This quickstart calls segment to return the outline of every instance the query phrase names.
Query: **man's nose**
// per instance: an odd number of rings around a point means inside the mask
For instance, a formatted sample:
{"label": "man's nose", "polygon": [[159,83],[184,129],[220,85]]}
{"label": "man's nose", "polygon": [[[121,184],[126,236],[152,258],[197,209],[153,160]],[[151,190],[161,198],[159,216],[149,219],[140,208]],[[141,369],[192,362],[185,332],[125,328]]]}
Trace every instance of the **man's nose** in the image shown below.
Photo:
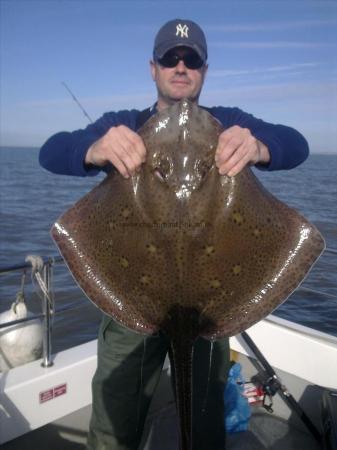
{"label": "man's nose", "polygon": [[179,60],[179,61],[176,67],[176,71],[180,73],[185,72],[186,72],[186,67],[183,60]]}

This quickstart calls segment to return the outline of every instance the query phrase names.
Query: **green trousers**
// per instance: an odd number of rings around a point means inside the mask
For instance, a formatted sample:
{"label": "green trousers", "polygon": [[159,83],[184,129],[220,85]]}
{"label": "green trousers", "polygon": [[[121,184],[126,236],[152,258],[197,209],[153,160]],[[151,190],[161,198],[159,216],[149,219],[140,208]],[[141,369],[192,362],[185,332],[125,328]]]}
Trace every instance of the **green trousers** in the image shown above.
{"label": "green trousers", "polygon": [[[162,368],[169,346],[169,341],[166,336],[160,333],[145,337],[121,326],[105,315],[99,331],[98,344],[98,366],[92,382],[93,407],[87,446],[87,450],[137,450],[140,444],[143,429],[150,402],[160,377]],[[229,339],[217,340],[213,345],[211,370],[209,373],[210,349],[210,342],[200,338],[195,342],[193,365],[193,413],[192,418],[193,450],[225,450],[224,405],[224,389],[229,368]]]}

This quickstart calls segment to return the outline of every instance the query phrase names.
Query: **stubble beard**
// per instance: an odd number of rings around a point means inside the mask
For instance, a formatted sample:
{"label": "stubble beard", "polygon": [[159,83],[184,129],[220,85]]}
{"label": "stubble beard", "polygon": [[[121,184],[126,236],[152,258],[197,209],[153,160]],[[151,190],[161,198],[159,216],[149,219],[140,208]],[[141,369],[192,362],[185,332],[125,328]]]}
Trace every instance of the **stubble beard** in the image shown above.
{"label": "stubble beard", "polygon": [[199,92],[195,94],[191,93],[190,95],[178,95],[180,94],[174,95],[169,94],[171,93],[166,93],[162,92],[158,89],[157,88],[158,96],[158,100],[159,104],[164,105],[167,107],[171,106],[183,99],[186,98],[193,103],[198,103],[199,98],[200,94],[200,90]]}

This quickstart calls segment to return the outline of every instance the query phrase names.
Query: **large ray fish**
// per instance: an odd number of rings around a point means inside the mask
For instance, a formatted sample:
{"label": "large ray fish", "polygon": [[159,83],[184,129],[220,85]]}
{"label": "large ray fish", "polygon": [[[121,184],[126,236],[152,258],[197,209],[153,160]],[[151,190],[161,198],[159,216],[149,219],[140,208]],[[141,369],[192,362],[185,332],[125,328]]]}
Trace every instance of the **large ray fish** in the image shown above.
{"label": "large ray fish", "polygon": [[220,176],[214,162],[214,156],[218,138],[224,128],[206,111],[185,99],[154,116],[138,131],[147,149],[147,159],[140,172],[127,180],[115,172],[110,173],[105,180],[79,201],[56,222],[52,230],[52,235],[73,275],[86,294],[99,308],[125,326],[140,333],[151,334],[161,330],[170,337],[174,363],[182,450],[191,450],[191,372],[193,343],[199,335],[211,340],[237,334],[262,319],[284,301],[303,279],[324,248],[324,240],[316,228],[294,210],[279,201],[266,191],[248,167],[235,177]]}

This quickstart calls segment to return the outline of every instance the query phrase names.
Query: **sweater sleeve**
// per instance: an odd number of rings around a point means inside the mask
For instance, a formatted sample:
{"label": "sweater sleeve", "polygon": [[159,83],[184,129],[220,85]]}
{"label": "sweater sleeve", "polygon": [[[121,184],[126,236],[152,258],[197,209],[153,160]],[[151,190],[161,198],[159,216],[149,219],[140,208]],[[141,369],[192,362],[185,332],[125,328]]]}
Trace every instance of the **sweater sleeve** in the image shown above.
{"label": "sweater sleeve", "polygon": [[85,165],[84,162],[86,154],[89,148],[93,143],[104,135],[111,127],[123,124],[132,129],[136,128],[136,118],[140,111],[134,110],[129,111],[124,111],[107,113],[95,122],[82,129],[71,132],[60,132],[50,137],[40,149],[39,160],[41,166],[51,172],[64,175],[87,176],[95,175],[101,170],[108,171],[107,167],[103,168],[99,167]]}
{"label": "sweater sleeve", "polygon": [[308,157],[309,151],[308,143],[301,133],[290,127],[282,125],[269,123],[257,118],[250,114],[246,113],[238,108],[223,108],[219,107],[210,112],[219,119],[225,128],[236,125],[249,129],[254,137],[266,145],[268,148],[271,158],[269,164],[257,164],[256,167],[262,170],[271,170],[291,169],[299,165]]}

